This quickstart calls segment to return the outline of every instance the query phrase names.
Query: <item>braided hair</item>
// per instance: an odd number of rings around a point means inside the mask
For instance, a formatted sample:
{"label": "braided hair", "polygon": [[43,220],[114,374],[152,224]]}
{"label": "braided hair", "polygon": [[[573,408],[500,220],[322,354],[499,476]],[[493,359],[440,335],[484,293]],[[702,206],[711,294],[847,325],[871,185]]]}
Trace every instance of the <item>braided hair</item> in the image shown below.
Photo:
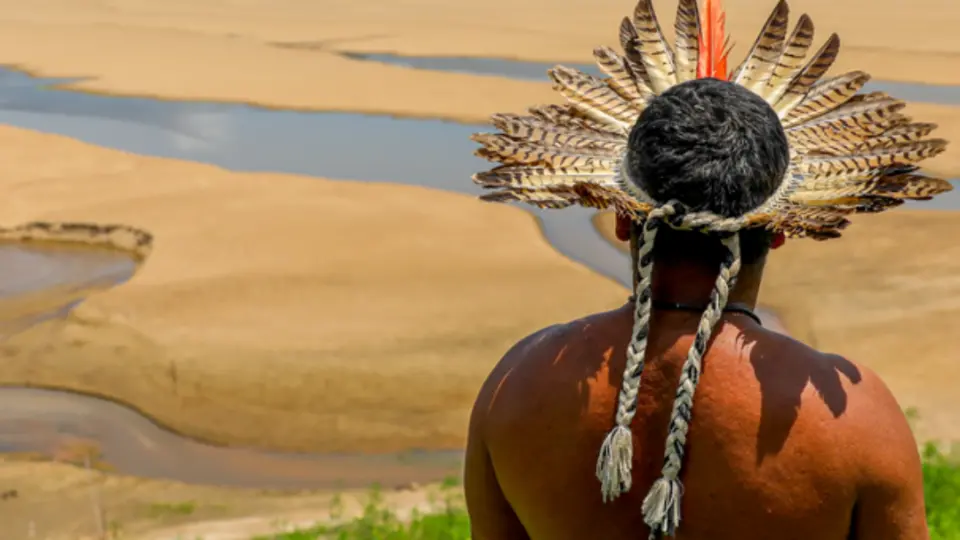
{"label": "braided hair", "polygon": [[702,372],[702,360],[713,330],[721,316],[741,266],[741,233],[748,225],[742,216],[768,199],[782,183],[790,160],[789,146],[777,114],[762,98],[739,85],[710,78],[680,83],[652,100],[633,126],[622,166],[624,176],[659,204],[637,225],[634,324],[616,410],[615,425],[601,447],[596,473],[601,483],[603,501],[609,501],[631,488],[633,441],[630,426],[635,414],[645,358],[652,301],[652,281],[655,242],[659,228],[665,227],[715,236],[724,249],[717,279],[683,367],[671,415],[661,475],[643,501],[643,513],[653,538],[673,534],[680,521],[680,500],[683,488],[679,479],[696,388]]}

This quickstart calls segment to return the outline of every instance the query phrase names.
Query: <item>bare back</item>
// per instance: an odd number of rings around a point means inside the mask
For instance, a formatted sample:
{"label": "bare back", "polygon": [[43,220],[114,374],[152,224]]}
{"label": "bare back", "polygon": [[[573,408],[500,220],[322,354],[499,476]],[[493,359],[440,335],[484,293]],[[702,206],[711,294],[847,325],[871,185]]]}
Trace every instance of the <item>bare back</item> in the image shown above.
{"label": "bare back", "polygon": [[[678,539],[904,539],[927,539],[918,452],[901,410],[882,382],[871,372],[836,355],[823,354],[785,336],[764,329],[743,315],[726,314],[714,333],[697,390],[682,477],[685,488]],[[471,423],[466,470],[466,487],[475,540],[646,539],[640,503],[662,467],[667,427],[682,364],[689,350],[699,314],[655,311],[635,419],[632,490],[610,503],[602,504],[595,466],[599,448],[612,423],[632,325],[632,305],[543,330],[519,342],[498,364],[480,392]]]}

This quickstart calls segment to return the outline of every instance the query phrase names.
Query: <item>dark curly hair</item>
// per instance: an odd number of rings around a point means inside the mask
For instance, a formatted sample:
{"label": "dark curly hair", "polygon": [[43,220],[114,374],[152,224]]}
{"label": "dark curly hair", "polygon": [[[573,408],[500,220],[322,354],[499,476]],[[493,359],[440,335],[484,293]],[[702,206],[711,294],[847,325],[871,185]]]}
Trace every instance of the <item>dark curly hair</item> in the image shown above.
{"label": "dark curly hair", "polygon": [[[652,100],[634,125],[629,136],[625,167],[628,178],[658,201],[678,200],[696,211],[708,211],[727,217],[740,216],[760,205],[780,186],[789,164],[789,145],[779,118],[770,105],[755,93],[737,84],[712,78],[693,80],[674,86]],[[654,257],[681,259],[719,259],[726,251],[717,240],[695,232],[675,231],[666,227],[658,234]],[[744,264],[761,259],[769,249],[772,237],[765,229],[741,231],[741,250]]]}

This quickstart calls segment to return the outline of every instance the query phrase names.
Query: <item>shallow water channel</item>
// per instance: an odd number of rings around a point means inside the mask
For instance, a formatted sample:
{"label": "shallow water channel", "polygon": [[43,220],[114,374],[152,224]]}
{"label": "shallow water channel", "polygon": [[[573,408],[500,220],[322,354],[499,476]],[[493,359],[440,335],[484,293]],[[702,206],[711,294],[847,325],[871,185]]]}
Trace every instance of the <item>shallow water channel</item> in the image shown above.
{"label": "shallow water channel", "polygon": [[[490,128],[436,120],[416,120],[358,114],[281,111],[244,105],[105,96],[61,90],[51,86],[68,81],[36,78],[14,71],[0,69],[0,123],[72,137],[93,144],[141,154],[208,163],[234,170],[283,172],[345,179],[386,181],[477,194],[469,175],[490,165],[474,156],[469,134]],[[77,440],[97,443],[106,462],[121,473],[191,482],[242,486],[288,488],[363,486],[378,480],[386,485],[436,480],[459,471],[460,452],[414,452],[386,455],[302,455],[210,446],[170,433],[130,409],[106,400],[67,392],[20,388],[0,388],[0,452],[39,452],[50,456]],[[0,244],[0,313],[18,313],[16,317],[0,318],[0,336],[45,319],[62,315],[90,290],[128,279],[134,263],[114,254]],[[601,238],[589,221],[593,211],[577,208],[560,211],[533,212],[540,220],[546,239],[564,255],[626,285],[630,268],[624,256]],[[382,58],[378,60],[410,64],[425,69],[448,69],[522,77],[536,69],[543,80],[546,65],[490,60]],[[893,91],[901,97],[941,96],[947,102],[960,96],[956,87],[941,95],[921,85],[904,85]],[[946,196],[936,204],[926,203],[923,207],[957,208],[958,196]]]}

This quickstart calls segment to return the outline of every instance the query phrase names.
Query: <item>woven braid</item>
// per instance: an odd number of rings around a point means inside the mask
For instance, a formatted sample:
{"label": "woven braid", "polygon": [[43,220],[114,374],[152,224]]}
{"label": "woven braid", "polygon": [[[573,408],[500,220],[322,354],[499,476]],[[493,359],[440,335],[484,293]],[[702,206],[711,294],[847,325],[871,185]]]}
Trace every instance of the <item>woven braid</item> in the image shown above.
{"label": "woven braid", "polygon": [[707,233],[731,233],[738,232],[746,226],[748,218],[744,217],[727,218],[710,212],[688,212],[681,203],[674,201],[669,204],[672,210],[665,221],[673,228],[680,230],[697,230]]}
{"label": "woven braid", "polygon": [[[627,348],[627,360],[619,393],[614,427],[605,438],[598,457],[596,475],[601,484],[601,492],[604,503],[631,489],[632,479],[633,441],[630,426],[635,415],[642,373],[644,368],[652,300],[653,249],[658,228],[663,224],[679,230],[698,230],[705,233],[721,233],[729,253],[722,265],[710,302],[702,318],[694,343],[684,367],[673,410],[662,477],[644,501],[645,518],[658,535],[661,530],[674,530],[679,522],[679,498],[682,487],[677,479],[683,454],[695,387],[699,378],[701,361],[713,328],[721,316],[740,266],[738,231],[744,227],[746,218],[728,218],[708,212],[691,212],[680,202],[672,200],[655,208],[646,215],[641,232],[636,238],[637,261],[635,269],[635,304],[633,337]],[[674,514],[675,519],[666,519],[669,512]]]}
{"label": "woven braid", "polygon": [[641,234],[637,239],[637,275],[633,338],[627,348],[627,359],[617,405],[615,427],[608,434],[601,448],[595,474],[600,481],[604,503],[631,489],[632,481],[633,440],[630,425],[636,412],[637,400],[645,358],[651,308],[651,294],[654,243],[658,227],[664,216],[671,215],[674,210],[672,206],[663,206],[652,211],[645,220]]}
{"label": "woven braid", "polygon": [[723,262],[709,303],[701,319],[694,341],[682,370],[669,427],[661,478],[655,482],[643,503],[644,518],[651,531],[650,539],[659,538],[661,534],[672,536],[680,522],[680,501],[683,489],[679,476],[685,451],[685,445],[691,419],[694,394],[701,375],[702,359],[714,328],[721,316],[729,297],[730,290],[735,285],[741,262],[738,235],[734,234],[722,240],[729,251]]}

